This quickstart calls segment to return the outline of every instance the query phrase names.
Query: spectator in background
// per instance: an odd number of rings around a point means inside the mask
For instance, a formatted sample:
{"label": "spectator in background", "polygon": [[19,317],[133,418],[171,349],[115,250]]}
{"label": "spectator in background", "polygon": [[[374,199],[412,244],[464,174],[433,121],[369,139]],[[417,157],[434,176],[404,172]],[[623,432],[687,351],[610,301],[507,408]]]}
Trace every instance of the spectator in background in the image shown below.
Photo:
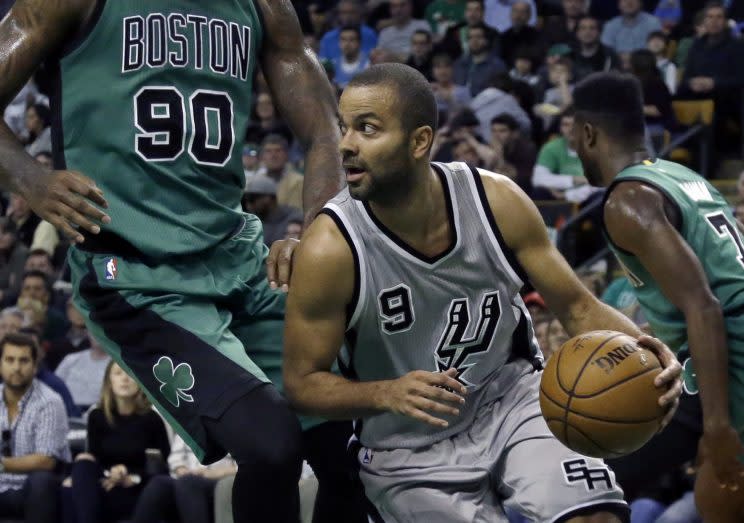
{"label": "spectator in background", "polygon": [[56,523],[58,514],[57,503],[59,482],[54,472],[63,463],[70,460],[70,451],[67,443],[68,421],[62,401],[56,393],[34,378],[39,354],[39,347],[33,339],[21,334],[7,334],[0,342],[0,374],[3,382],[0,386],[0,433],[2,437],[0,445],[0,518],[21,518],[28,523]]}
{"label": "spectator in background", "polygon": [[495,29],[500,33],[503,33],[512,27],[513,20],[511,16],[513,5],[517,3],[522,3],[528,5],[530,15],[528,19],[528,24],[533,27],[537,21],[537,10],[534,0],[485,0],[485,23],[489,26]]}
{"label": "spectator in background", "polygon": [[573,62],[577,82],[590,74],[596,72],[604,72],[614,69],[620,69],[620,59],[612,48],[601,43],[599,22],[595,17],[585,16],[580,19],[577,24],[576,38],[577,42],[574,47],[571,55]]}
{"label": "spectator in background", "polygon": [[180,437],[175,436],[168,461],[170,475],[163,474],[153,477],[142,492],[137,502],[132,523],[156,523],[175,520],[191,523],[209,523],[213,520],[215,488],[219,480],[235,474],[237,470],[235,462],[229,455],[208,466],[201,465],[194,454]]}
{"label": "spectator in background", "polygon": [[338,87],[343,88],[346,86],[353,76],[370,66],[368,55],[361,50],[361,33],[358,26],[343,26],[339,32],[339,46],[341,50],[341,55],[337,58],[332,60],[334,71],[334,82]]}
{"label": "spectator in background", "polygon": [[242,159],[243,171],[247,182],[252,176],[256,175],[260,167],[259,152],[259,146],[254,143],[247,143],[243,146],[242,153]]}
{"label": "spectator in background", "polygon": [[656,65],[668,90],[671,95],[675,95],[677,84],[677,66],[667,57],[669,38],[665,33],[656,31],[650,34],[647,43],[647,48],[654,56],[656,60]]}
{"label": "spectator in background", "polygon": [[38,89],[32,80],[31,80],[21,88],[5,110],[4,117],[5,121],[11,130],[22,142],[27,140],[28,136],[25,121],[27,107],[33,104],[38,93]]}
{"label": "spectator in background", "polygon": [[583,167],[575,151],[575,140],[573,135],[574,117],[573,111],[569,109],[560,116],[560,135],[544,144],[539,152],[533,174],[532,181],[535,199],[546,200],[555,199],[560,200],[564,199],[576,202],[581,202],[594,192],[584,176]]}
{"label": "spectator in background", "polygon": [[438,112],[446,116],[441,119],[442,123],[446,121],[448,115],[454,114],[467,105],[471,98],[469,88],[463,85],[458,85],[454,83],[454,72],[452,58],[446,54],[436,54],[432,60],[432,71],[434,80],[432,87],[437,105]]}
{"label": "spectator in background", "polygon": [[687,65],[687,61],[690,49],[695,40],[702,38],[706,33],[706,29],[705,10],[699,10],[694,16],[693,21],[694,35],[684,37],[679,40],[675,54],[674,61],[680,70],[684,70]]}
{"label": "spectator in background", "polygon": [[89,407],[95,404],[99,399],[105,371],[110,359],[109,355],[105,353],[103,349],[93,336],[89,334],[90,348],[85,350],[69,354],[63,358],[54,373],[64,382],[71,394],[74,402],[81,412],[87,411]]}
{"label": "spectator in background", "polygon": [[519,124],[521,131],[528,137],[532,131],[532,123],[530,117],[513,94],[515,82],[506,74],[494,76],[489,86],[470,102],[469,106],[481,124],[478,133],[487,141],[491,140],[491,121],[495,116],[506,113],[514,117]]}
{"label": "spectator in background", "polygon": [[67,323],[63,315],[54,308],[49,306],[53,291],[51,282],[46,274],[40,271],[29,271],[23,274],[20,293],[16,305],[27,314],[31,325],[42,334],[42,340],[50,340],[63,335],[67,328]]}
{"label": "spectator in background", "polygon": [[514,80],[523,82],[530,86],[536,95],[542,91],[542,79],[536,71],[535,63],[536,59],[533,52],[528,48],[519,48],[516,52],[513,66],[509,73],[510,77]]}
{"label": "spectator in background", "polygon": [[7,307],[0,312],[0,340],[7,334],[16,333],[28,323],[28,319],[23,311],[17,307],[13,306],[14,307]]}
{"label": "spectator in background", "polygon": [[0,218],[0,296],[7,295],[20,287],[21,279],[24,272],[24,267],[28,253],[28,247],[17,239],[16,227],[14,222],[8,218]]}
{"label": "spectator in background", "polygon": [[433,77],[432,68],[432,59],[433,45],[431,33],[423,30],[418,30],[411,36],[411,53],[408,57],[405,64],[417,70],[423,74],[428,81],[432,81]]}
{"label": "spectator in background", "polygon": [[259,175],[252,178],[247,186],[243,200],[244,210],[254,214],[260,219],[263,225],[264,241],[269,247],[274,241],[284,238],[288,222],[295,220],[302,219],[302,213],[299,208],[279,204],[277,200],[277,183],[271,178]]}
{"label": "spectator in background", "polygon": [[51,131],[50,127],[51,121],[51,112],[48,106],[36,103],[30,106],[26,109],[25,118],[25,123],[28,134],[28,145],[26,145],[26,150],[30,156],[34,156],[41,152],[48,152],[52,150],[51,139]]}
{"label": "spectator in background", "polygon": [[293,239],[298,240],[301,238],[303,230],[303,220],[297,219],[291,219],[288,223],[285,232],[284,239]]}
{"label": "spectator in background", "polygon": [[468,54],[460,57],[453,64],[455,83],[468,87],[472,98],[488,87],[493,76],[506,71],[506,67],[503,61],[497,56],[493,54],[491,44],[488,38],[489,33],[485,25],[470,27],[468,33]]}
{"label": "spectator in background", "polygon": [[531,48],[535,54],[537,59],[542,59],[543,53],[543,47],[541,34],[536,28],[529,25],[534,7],[528,2],[523,0],[512,3],[510,15],[512,23],[510,28],[502,33],[500,38],[501,44],[501,55],[508,66],[513,66],[516,52],[520,48]]}
{"label": "spectator in background", "polygon": [[320,41],[319,57],[333,61],[332,60],[340,58],[342,53],[340,46],[340,27],[356,26],[360,28],[361,38],[361,51],[367,55],[377,46],[377,33],[370,27],[362,23],[363,6],[359,0],[340,0],[336,8],[336,27],[326,32]]}
{"label": "spectator in background", "polygon": [[66,305],[66,315],[69,325],[67,332],[61,337],[50,340],[45,360],[50,369],[55,370],[64,357],[70,354],[84,350],[89,347],[89,337],[85,319],[74,304],[72,298],[68,298]]}
{"label": "spectator in background", "polygon": [[672,130],[675,124],[675,119],[672,104],[672,97],[665,83],[657,66],[657,59],[651,51],[644,49],[635,51],[631,55],[631,70],[640,82],[643,94],[643,106],[647,136],[650,140],[652,146],[651,151],[658,151],[662,147],[665,130]]}
{"label": "spectator in background", "polygon": [[620,15],[607,22],[603,30],[601,40],[603,44],[612,48],[618,53],[629,53],[635,50],[645,48],[649,33],[662,30],[659,20],[654,16],[642,10],[641,0],[619,0]]}
{"label": "spectator in background", "polygon": [[425,14],[425,18],[429,24],[437,40],[441,40],[447,31],[452,27],[463,22],[466,0],[434,0],[426,7]]}
{"label": "spectator in background", "polygon": [[485,168],[485,161],[478,153],[477,149],[463,136],[459,139],[456,138],[452,149],[453,157],[453,161],[462,162],[481,168]]}
{"label": "spectator in background", "polygon": [[712,2],[705,7],[705,35],[693,43],[690,49],[686,67],[678,89],[678,98],[697,99],[713,98],[716,109],[714,121],[715,142],[720,150],[739,148],[739,142],[728,130],[727,120],[732,120],[737,127],[739,123],[739,110],[741,99],[741,89],[744,85],[744,43],[732,37],[727,25],[726,13],[722,3]]}
{"label": "spectator in background", "polygon": [[291,132],[282,120],[275,107],[271,95],[266,91],[259,91],[255,98],[254,109],[251,122],[246,132],[246,141],[260,143],[267,135],[279,133],[287,137],[291,137]]}
{"label": "spectator in background", "polygon": [[381,31],[378,40],[378,48],[389,53],[394,57],[395,61],[404,62],[411,52],[411,37],[418,30],[423,30],[431,33],[431,28],[426,20],[412,18],[412,12],[413,6],[411,0],[390,0],[389,4],[392,24]]}
{"label": "spectator in background", "polygon": [[164,423],[133,379],[116,362],[110,361],[106,368],[99,402],[96,408],[89,413],[87,424],[87,442],[88,452],[76,456],[71,475],[63,484],[63,508],[66,520],[81,523],[98,523],[105,521],[127,519],[132,513],[140,493],[150,479],[147,463],[147,450],[156,450],[164,461],[170,452],[170,444]]}
{"label": "spectator in background", "polygon": [[561,4],[562,8],[562,14],[558,16],[551,16],[546,19],[542,32],[545,45],[549,47],[555,44],[563,43],[573,45],[576,43],[576,31],[579,20],[586,15],[586,4],[585,0],[562,0]]}
{"label": "spectator in background", "polygon": [[265,137],[261,144],[261,161],[264,168],[258,173],[274,180],[277,184],[277,200],[280,205],[286,205],[299,209],[303,208],[302,194],[304,181],[304,177],[294,169],[289,160],[289,145],[285,137],[278,134],[270,134]]}
{"label": "spectator in background", "polygon": [[500,41],[498,32],[490,27],[485,25],[484,16],[485,11],[484,4],[484,0],[467,0],[465,4],[464,21],[454,26],[449,28],[442,41],[437,47],[437,53],[448,53],[454,60],[464,53],[468,53],[468,43],[467,41],[469,28],[477,26],[485,26],[488,38],[491,43],[491,50],[498,56],[500,52]]}
{"label": "spectator in background", "polygon": [[531,182],[532,174],[536,160],[537,150],[535,145],[530,138],[521,132],[518,123],[514,117],[508,114],[499,114],[491,120],[491,148],[495,154],[491,164],[494,171],[506,174],[513,173],[512,179],[529,195],[532,191]]}
{"label": "spectator in background", "polygon": [[7,212],[7,214],[14,223],[16,228],[17,239],[28,247],[30,247],[34,233],[41,220],[32,211],[25,199],[19,195],[13,193],[10,197],[10,203]]}
{"label": "spectator in background", "polygon": [[535,114],[543,118],[543,129],[547,131],[551,129],[557,115],[566,110],[572,103],[572,93],[574,85],[572,82],[573,74],[570,60],[562,57],[560,60],[551,64],[548,68],[548,77],[551,87],[545,91],[543,102],[535,107]]}

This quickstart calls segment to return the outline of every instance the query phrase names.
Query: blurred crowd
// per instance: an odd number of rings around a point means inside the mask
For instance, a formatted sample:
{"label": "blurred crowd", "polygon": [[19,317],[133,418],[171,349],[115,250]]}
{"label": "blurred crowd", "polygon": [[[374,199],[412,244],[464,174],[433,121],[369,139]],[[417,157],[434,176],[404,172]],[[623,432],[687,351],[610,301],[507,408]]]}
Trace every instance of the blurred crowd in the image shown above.
{"label": "blurred crowd", "polygon": [[[434,161],[463,161],[510,176],[537,202],[550,229],[555,231],[581,207],[601,196],[587,182],[573,145],[572,89],[575,83],[595,71],[624,70],[636,75],[642,84],[650,156],[664,151],[670,140],[685,130],[673,108],[677,100],[714,100],[713,128],[714,162],[741,158],[742,89],[744,85],[744,1],[658,0],[296,0],[295,4],[308,46],[317,54],[339,95],[354,74],[374,64],[398,60],[417,69],[430,80],[440,112],[433,152]],[[0,200],[0,324],[0,378],[8,391],[0,404],[1,454],[12,464],[0,470],[1,505],[14,504],[27,521],[230,521],[230,482],[236,466],[229,458],[202,468],[183,441],[175,437],[129,376],[106,355],[69,299],[71,287],[66,261],[67,242],[50,224],[39,219],[19,195],[3,194]],[[299,238],[302,230],[303,152],[277,110],[259,71],[255,83],[251,123],[245,131],[241,155],[246,181],[242,207],[262,219],[266,244],[282,238]],[[52,168],[50,74],[43,66],[8,106],[4,119],[36,160]],[[686,469],[635,493],[634,522],[690,523],[698,521],[689,492],[690,477]],[[580,276],[596,294],[641,325],[645,323],[628,283],[613,264],[602,261],[581,269]],[[526,289],[525,299],[535,322],[536,333],[547,358],[568,338],[538,294]],[[312,471],[305,471],[303,493],[312,500]],[[744,201],[744,175],[732,197]],[[13,2],[0,1],[0,16]]]}

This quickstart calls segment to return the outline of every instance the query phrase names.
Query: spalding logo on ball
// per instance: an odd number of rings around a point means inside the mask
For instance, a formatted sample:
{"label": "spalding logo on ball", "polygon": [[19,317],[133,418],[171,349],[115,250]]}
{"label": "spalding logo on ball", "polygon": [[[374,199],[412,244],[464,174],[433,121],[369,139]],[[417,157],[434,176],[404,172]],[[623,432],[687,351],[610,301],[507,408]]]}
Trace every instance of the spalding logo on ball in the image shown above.
{"label": "spalding logo on ball", "polygon": [[564,445],[584,455],[603,458],[619,457],[639,449],[659,430],[665,411],[657,402],[663,391],[654,387],[654,379],[662,370],[661,364],[653,352],[638,345],[633,337],[614,331],[594,331],[569,339],[548,361],[541,380],[540,403],[542,413],[550,430]]}

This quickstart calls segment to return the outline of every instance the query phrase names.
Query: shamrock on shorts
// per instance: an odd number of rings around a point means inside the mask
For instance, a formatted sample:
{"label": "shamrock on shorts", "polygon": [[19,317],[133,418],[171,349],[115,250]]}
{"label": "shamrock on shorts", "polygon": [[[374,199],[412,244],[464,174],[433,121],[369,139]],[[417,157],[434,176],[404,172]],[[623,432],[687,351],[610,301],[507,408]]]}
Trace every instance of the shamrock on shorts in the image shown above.
{"label": "shamrock on shorts", "polygon": [[162,356],[153,367],[153,373],[155,377],[161,384],[160,391],[167,400],[176,407],[179,407],[181,398],[187,402],[193,402],[193,396],[185,392],[189,390],[194,386],[195,380],[190,365],[186,363],[181,363],[174,368],[173,362],[170,357]]}

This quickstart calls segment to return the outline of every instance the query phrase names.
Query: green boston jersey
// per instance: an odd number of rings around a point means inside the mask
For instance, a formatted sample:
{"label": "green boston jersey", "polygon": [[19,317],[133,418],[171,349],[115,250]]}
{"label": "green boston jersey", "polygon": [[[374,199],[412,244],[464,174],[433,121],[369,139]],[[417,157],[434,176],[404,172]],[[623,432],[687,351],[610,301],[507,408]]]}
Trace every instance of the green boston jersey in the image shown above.
{"label": "green boston jersey", "polygon": [[[96,181],[108,201],[111,223],[103,228],[110,247],[126,242],[148,257],[155,258],[205,251],[242,227],[254,228],[257,239],[261,232],[257,218],[245,223],[239,206],[245,181],[241,161],[242,136],[250,114],[252,75],[262,38],[260,19],[252,0],[101,0],[83,38],[59,60],[59,82],[55,105],[54,153],[57,166],[81,172]],[[88,242],[102,241],[93,237]]]}
{"label": "green boston jersey", "polygon": [[[736,226],[736,222],[725,199],[713,186],[696,173],[676,163],[660,160],[649,160],[625,169],[616,178],[608,190],[608,195],[617,183],[632,180],[643,182],[660,190],[678,210],[681,221],[679,232],[701,263],[712,291],[721,304],[729,332],[739,332],[741,328],[739,317],[744,309],[744,244]],[[685,318],[681,311],[667,300],[656,283],[635,256],[609,243],[624,268],[637,296],[642,309],[655,335],[676,351],[687,347],[687,332]]]}

